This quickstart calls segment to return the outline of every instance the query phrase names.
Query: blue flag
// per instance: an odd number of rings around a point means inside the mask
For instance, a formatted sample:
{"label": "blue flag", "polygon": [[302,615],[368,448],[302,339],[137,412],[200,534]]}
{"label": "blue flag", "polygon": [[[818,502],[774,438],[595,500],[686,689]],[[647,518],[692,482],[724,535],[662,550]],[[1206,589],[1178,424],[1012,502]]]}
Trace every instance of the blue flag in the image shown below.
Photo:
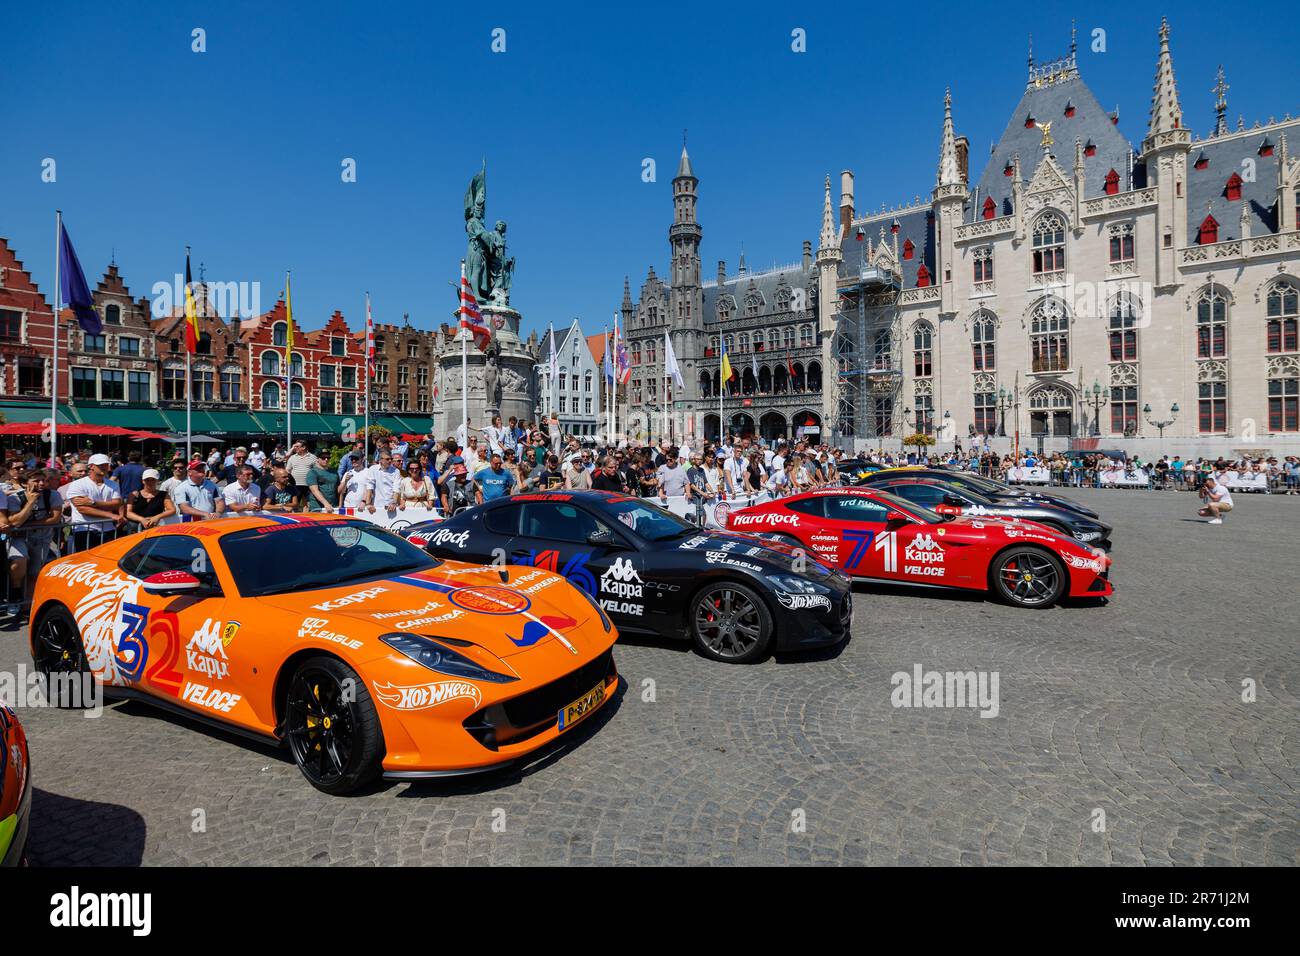
{"label": "blue flag", "polygon": [[101,320],[93,307],[92,296],[65,226],[61,230],[59,254],[60,258],[60,288],[63,304],[72,309],[82,330],[90,334],[100,334],[102,330]]}
{"label": "blue flag", "polygon": [[608,331],[606,331],[604,342],[603,372],[606,382],[612,385],[615,380],[615,376],[614,365],[612,359],[612,351],[610,345]]}

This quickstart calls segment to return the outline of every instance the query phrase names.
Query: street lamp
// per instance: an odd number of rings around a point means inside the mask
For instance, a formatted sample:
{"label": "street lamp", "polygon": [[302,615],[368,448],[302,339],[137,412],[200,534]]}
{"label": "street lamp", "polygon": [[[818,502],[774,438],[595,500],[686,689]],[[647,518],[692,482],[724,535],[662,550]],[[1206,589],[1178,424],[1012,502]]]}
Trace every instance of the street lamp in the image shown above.
{"label": "street lamp", "polygon": [[1099,418],[1100,408],[1105,406],[1108,402],[1108,397],[1096,378],[1090,390],[1085,390],[1085,404],[1091,405],[1094,409],[1093,436],[1100,436]]}
{"label": "street lamp", "polygon": [[1014,392],[1006,390],[1004,386],[999,386],[997,404],[1000,415],[1000,419],[998,433],[998,437],[1006,437],[1005,424],[1005,414],[1008,409],[1012,408],[1015,402]]}
{"label": "street lamp", "polygon": [[1154,420],[1151,418],[1152,406],[1148,403],[1144,405],[1143,412],[1145,418],[1148,424],[1158,429],[1160,447],[1157,454],[1163,458],[1163,429],[1174,423],[1176,420],[1180,410],[1176,402],[1171,405],[1169,413],[1170,418],[1163,420]]}

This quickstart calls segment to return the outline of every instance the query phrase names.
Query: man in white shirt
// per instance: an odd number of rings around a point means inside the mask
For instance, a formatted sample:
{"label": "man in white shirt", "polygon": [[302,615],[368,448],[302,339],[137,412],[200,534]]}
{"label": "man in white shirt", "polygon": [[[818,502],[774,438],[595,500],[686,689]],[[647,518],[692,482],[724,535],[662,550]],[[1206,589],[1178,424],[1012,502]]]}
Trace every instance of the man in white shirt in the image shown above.
{"label": "man in white shirt", "polygon": [[251,443],[247,461],[255,470],[257,474],[261,474],[266,462],[266,455],[260,448],[259,443]]}
{"label": "man in white shirt", "polygon": [[111,460],[106,454],[93,454],[88,461],[89,473],[84,477],[75,480],[63,489],[64,496],[72,505],[73,550],[78,552],[115,538],[125,521],[124,504],[118,486],[107,477],[111,467]]}
{"label": "man in white shirt", "polygon": [[466,421],[456,427],[455,435],[458,449],[460,449],[463,454],[469,440],[469,421],[467,418]]}
{"label": "man in white shirt", "polygon": [[367,469],[364,464],[364,454],[358,451],[349,457],[350,467],[344,474],[339,487],[339,495],[342,507],[354,510],[365,506],[367,490]]}
{"label": "man in white shirt", "polygon": [[222,493],[226,511],[237,513],[260,510],[262,493],[260,487],[253,483],[254,469],[246,464],[237,472],[237,480],[226,485]]}
{"label": "man in white shirt", "polygon": [[1210,517],[1209,524],[1223,524],[1221,514],[1232,510],[1233,506],[1232,497],[1226,485],[1216,482],[1213,477],[1207,476],[1202,488],[1201,497],[1206,506],[1199,511],[1200,516]]}
{"label": "man in white shirt", "polygon": [[726,470],[731,479],[732,485],[738,495],[744,487],[747,466],[741,446],[737,445],[732,449],[732,456],[726,461]]}
{"label": "man in white shirt", "polygon": [[779,439],[775,453],[769,458],[767,463],[770,471],[777,472],[783,472],[786,459],[786,454],[787,444],[785,439]]}
{"label": "man in white shirt", "polygon": [[366,470],[365,479],[365,505],[372,514],[378,509],[390,509],[401,474],[398,468],[394,467],[392,453],[381,449],[378,463]]}

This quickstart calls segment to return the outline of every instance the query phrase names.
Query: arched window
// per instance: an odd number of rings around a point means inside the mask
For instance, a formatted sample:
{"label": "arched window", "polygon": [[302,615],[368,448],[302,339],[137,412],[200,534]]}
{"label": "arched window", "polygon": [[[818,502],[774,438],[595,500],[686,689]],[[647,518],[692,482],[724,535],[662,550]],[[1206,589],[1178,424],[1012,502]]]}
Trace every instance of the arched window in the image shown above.
{"label": "arched window", "polygon": [[273,375],[278,376],[280,373],[280,358],[279,353],[269,350],[261,354],[261,373],[264,375]]}
{"label": "arched window", "polygon": [[727,334],[723,336],[725,347],[725,349],[729,356],[735,353],[735,337],[731,334]]}
{"label": "arched window", "polygon": [[1109,337],[1110,361],[1115,362],[1123,361],[1128,362],[1137,360],[1136,329],[1140,315],[1140,307],[1132,296],[1122,293],[1112,302],[1109,314]]}
{"label": "arched window", "polygon": [[1199,295],[1197,305],[1197,357],[1201,359],[1226,357],[1226,345],[1227,300],[1216,286],[1208,286]]}
{"label": "arched window", "polygon": [[802,325],[799,331],[799,341],[801,347],[811,347],[814,343],[813,327],[810,325]]}
{"label": "arched window", "polygon": [[1046,213],[1038,218],[1034,226],[1032,239],[1033,253],[1033,274],[1042,275],[1065,271],[1065,228],[1063,220],[1055,213]]}
{"label": "arched window", "polygon": [[287,340],[287,323],[279,322],[273,326],[273,345],[277,347],[285,347]]}
{"label": "arched window", "polygon": [[915,249],[914,243],[909,238],[903,243],[902,254],[904,260],[909,260],[914,257]]}
{"label": "arched window", "polygon": [[1267,351],[1272,354],[1297,351],[1297,319],[1300,312],[1296,287],[1286,280],[1279,280],[1270,287],[1267,298]]}
{"label": "arched window", "polygon": [[701,370],[698,377],[699,394],[701,398],[710,398],[713,394],[713,382],[717,375],[707,370]]}
{"label": "arched window", "polygon": [[933,330],[929,323],[920,321],[915,328],[914,335],[914,375],[919,378],[932,376],[932,362]]}
{"label": "arched window", "polygon": [[304,410],[304,392],[301,384],[294,382],[291,387],[291,396],[292,410],[299,411]]}
{"label": "arched window", "polygon": [[304,367],[302,354],[294,350],[290,361],[292,377],[299,378],[303,376]]}
{"label": "arched window", "polygon": [[873,368],[879,370],[886,370],[892,368],[892,339],[889,329],[883,329],[876,332],[873,341]]}
{"label": "arched window", "polygon": [[591,393],[592,389],[593,379],[592,373],[589,371],[585,373],[583,381],[583,389],[584,393]]}
{"label": "arched window", "polygon": [[813,362],[809,364],[807,371],[807,387],[809,391],[818,392],[822,391],[822,368],[819,362]]}
{"label": "arched window", "polygon": [[281,405],[281,389],[278,383],[269,381],[263,384],[261,392],[261,405],[263,409],[279,409]]}
{"label": "arched window", "polygon": [[996,337],[996,321],[991,314],[982,311],[975,316],[972,326],[973,370],[978,371],[993,371],[996,367],[995,341]]}
{"label": "arched window", "polygon": [[1033,372],[1059,372],[1069,369],[1069,346],[1070,326],[1069,317],[1062,302],[1054,297],[1040,301],[1031,314],[1031,347]]}
{"label": "arched window", "polygon": [[790,349],[794,347],[795,341],[795,331],[793,327],[786,327],[782,330],[783,338],[783,344],[786,349]]}
{"label": "arched window", "polygon": [[750,351],[750,338],[749,333],[745,332],[739,333],[738,344],[738,351],[741,353],[745,353]]}
{"label": "arched window", "polygon": [[769,350],[775,350],[779,348],[781,339],[780,332],[775,329],[770,329],[767,333],[767,346]]}

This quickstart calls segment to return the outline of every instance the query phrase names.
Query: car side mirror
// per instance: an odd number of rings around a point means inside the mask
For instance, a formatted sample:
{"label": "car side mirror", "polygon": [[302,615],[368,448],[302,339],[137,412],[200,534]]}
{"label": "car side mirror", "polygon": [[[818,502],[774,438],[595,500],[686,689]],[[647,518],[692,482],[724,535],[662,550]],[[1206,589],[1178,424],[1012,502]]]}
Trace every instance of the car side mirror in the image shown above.
{"label": "car side mirror", "polygon": [[887,524],[897,526],[911,523],[911,517],[901,511],[891,510],[887,512],[886,520]]}
{"label": "car side mirror", "polygon": [[167,570],[150,575],[143,579],[142,585],[145,592],[149,594],[161,596],[176,596],[188,594],[196,594],[205,590],[205,585],[195,576],[187,571],[179,570]]}
{"label": "car side mirror", "polygon": [[591,546],[615,548],[621,547],[621,543],[616,537],[612,531],[608,529],[601,529],[591,533],[588,537],[587,542]]}

